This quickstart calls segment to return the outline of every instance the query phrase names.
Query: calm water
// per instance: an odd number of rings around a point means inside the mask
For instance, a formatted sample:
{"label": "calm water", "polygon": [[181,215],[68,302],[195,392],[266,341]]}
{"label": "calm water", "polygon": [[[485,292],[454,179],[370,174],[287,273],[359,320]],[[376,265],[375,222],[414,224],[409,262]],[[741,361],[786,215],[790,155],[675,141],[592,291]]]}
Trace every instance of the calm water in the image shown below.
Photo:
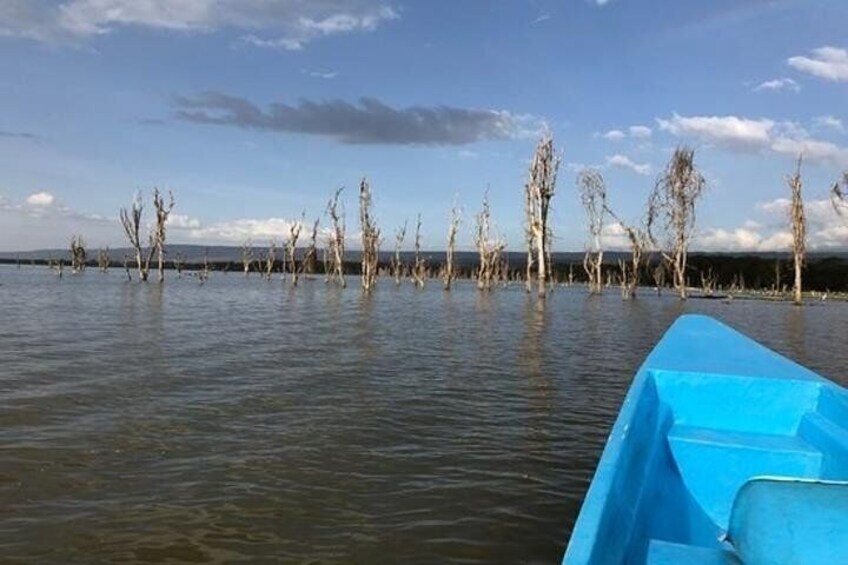
{"label": "calm water", "polygon": [[315,280],[294,289],[280,283],[215,272],[206,287],[189,278],[158,285],[126,284],[118,271],[57,278],[44,269],[0,267],[0,554],[5,560],[44,562],[558,563],[607,433],[635,369],[671,321],[684,310],[710,313],[838,382],[848,383],[848,305],[833,303],[800,308],[763,302],[679,301],[647,295],[634,302],[622,302],[614,290],[602,297],[587,297],[583,289],[559,289],[542,305],[515,286],[484,296],[467,283],[447,294],[434,282],[421,291],[383,281],[373,297],[362,296],[353,277],[344,291]]}

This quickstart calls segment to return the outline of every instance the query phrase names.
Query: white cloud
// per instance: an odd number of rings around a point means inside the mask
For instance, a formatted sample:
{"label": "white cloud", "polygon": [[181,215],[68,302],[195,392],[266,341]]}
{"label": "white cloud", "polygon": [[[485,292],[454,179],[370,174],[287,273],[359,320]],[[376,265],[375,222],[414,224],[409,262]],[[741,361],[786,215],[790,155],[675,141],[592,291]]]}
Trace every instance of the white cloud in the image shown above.
{"label": "white cloud", "polygon": [[652,135],[652,131],[649,127],[641,125],[629,126],[629,133],[632,138],[641,139],[646,139]]}
{"label": "white cloud", "polygon": [[762,82],[754,88],[754,91],[760,91],[769,90],[773,91],[786,90],[790,90],[796,92],[800,92],[801,88],[797,82],[790,78],[780,78]]}
{"label": "white cloud", "polygon": [[841,133],[845,133],[845,128],[841,120],[831,115],[819,116],[815,121],[816,125],[834,130]]}
{"label": "white cloud", "polygon": [[791,57],[786,61],[793,68],[833,82],[848,82],[848,50],[830,46],[825,46],[812,50],[812,57],[800,56]]}
{"label": "white cloud", "polygon": [[[41,0],[5,0],[0,6],[0,35],[20,37],[55,43],[78,41],[113,32],[117,29],[130,26],[175,31],[211,32],[227,28],[247,32],[244,42],[258,46],[297,50],[316,38],[343,33],[372,31],[384,22],[398,18],[398,13],[384,0],[312,0],[308,1],[282,0],[66,0],[59,2],[48,2]],[[256,34],[265,32],[274,36],[267,38]]]}
{"label": "white cloud", "polygon": [[38,192],[31,195],[27,197],[26,202],[29,206],[46,207],[51,205],[55,202],[55,197],[51,194],[47,192]]}
{"label": "white cloud", "polygon": [[817,140],[806,138],[791,138],[782,136],[775,139],[770,148],[777,153],[795,157],[801,155],[808,160],[828,163],[838,167],[848,167],[848,148],[842,147],[830,142]]}
{"label": "white cloud", "polygon": [[613,141],[618,141],[624,139],[627,135],[622,131],[617,129],[613,129],[601,134],[602,138]]}
{"label": "white cloud", "polygon": [[660,129],[680,137],[693,137],[707,143],[722,145],[760,147],[768,144],[771,132],[775,125],[774,121],[766,119],[749,119],[732,116],[704,116],[684,117],[675,113],[670,120],[656,119]]}
{"label": "white cloud", "polygon": [[168,218],[167,225],[172,228],[181,229],[201,229],[201,223],[199,219],[182,214],[171,213]]}
{"label": "white cloud", "polygon": [[628,169],[640,175],[646,175],[650,174],[651,168],[649,164],[640,164],[636,163],[626,156],[621,154],[617,154],[606,158],[606,164],[609,166],[613,166]]}
{"label": "white cloud", "polygon": [[[257,240],[266,240],[275,239],[279,242],[285,240],[288,236],[290,227],[295,223],[299,223],[299,220],[291,220],[280,218],[268,218],[264,219],[239,219],[219,222],[187,230],[188,237],[194,240],[199,240],[210,243],[240,243],[248,239]],[[304,227],[303,234],[307,231]]]}

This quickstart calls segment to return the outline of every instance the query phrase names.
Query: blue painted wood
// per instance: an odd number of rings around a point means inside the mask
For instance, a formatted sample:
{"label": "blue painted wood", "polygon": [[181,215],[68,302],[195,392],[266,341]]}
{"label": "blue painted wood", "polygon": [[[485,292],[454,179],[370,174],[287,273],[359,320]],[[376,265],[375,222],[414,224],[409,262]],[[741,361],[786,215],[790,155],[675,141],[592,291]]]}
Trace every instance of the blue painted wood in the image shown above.
{"label": "blue painted wood", "polygon": [[[637,373],[610,434],[571,537],[563,562],[570,565],[665,563],[737,563],[742,555],[733,540],[747,540],[747,557],[770,548],[754,546],[768,543],[769,536],[754,535],[754,523],[739,517],[733,536],[725,540],[732,516],[744,516],[733,507],[752,479],[765,476],[812,480],[848,481],[848,391],[766,348],[712,318],[690,315],[678,319],[651,353]],[[799,496],[796,509],[799,522],[816,514],[801,512],[814,498]],[[848,524],[848,508],[835,512]],[[793,513],[782,516],[791,523]]]}

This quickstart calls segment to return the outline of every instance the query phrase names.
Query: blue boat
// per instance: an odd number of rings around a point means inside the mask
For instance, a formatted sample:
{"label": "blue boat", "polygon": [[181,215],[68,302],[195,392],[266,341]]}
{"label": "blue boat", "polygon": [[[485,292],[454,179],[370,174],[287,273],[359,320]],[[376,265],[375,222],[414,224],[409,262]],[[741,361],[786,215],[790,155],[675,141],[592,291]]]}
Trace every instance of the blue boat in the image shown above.
{"label": "blue boat", "polygon": [[848,391],[711,318],[687,314],[676,321],[639,369],[611,432],[571,536],[563,561],[566,565],[603,564],[848,564]]}

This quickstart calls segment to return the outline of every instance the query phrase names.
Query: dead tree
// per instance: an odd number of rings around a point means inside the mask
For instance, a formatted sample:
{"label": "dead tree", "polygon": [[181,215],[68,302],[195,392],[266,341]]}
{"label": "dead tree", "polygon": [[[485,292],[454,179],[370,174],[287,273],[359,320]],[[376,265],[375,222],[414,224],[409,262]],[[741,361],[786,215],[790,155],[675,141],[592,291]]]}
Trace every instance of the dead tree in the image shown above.
{"label": "dead tree", "polygon": [[70,255],[72,271],[75,275],[80,273],[85,270],[87,259],[87,255],[84,242],[81,235],[76,235],[71,237],[70,244]]}
{"label": "dead tree", "polygon": [[301,273],[312,274],[315,272],[317,263],[317,240],[320,218],[316,218],[313,224],[308,245],[303,259],[301,263]]}
{"label": "dead tree", "polygon": [[133,281],[132,280],[131,272],[129,264],[129,258],[128,254],[125,253],[123,256],[123,267],[125,271],[128,281],[129,282]]}
{"label": "dead tree", "polygon": [[493,238],[492,231],[490,205],[487,191],[484,195],[480,212],[476,216],[474,240],[478,252],[479,262],[477,272],[477,286],[479,290],[491,290],[496,282],[503,276],[508,276],[508,269],[503,266],[502,254],[506,246],[505,241],[501,238]]}
{"label": "dead tree", "polygon": [[443,270],[443,281],[445,290],[450,290],[453,281],[456,277],[455,250],[457,234],[461,223],[461,210],[456,202],[451,211],[447,243],[446,258]]}
{"label": "dead tree", "polygon": [[107,247],[98,249],[97,258],[97,263],[99,271],[103,273],[107,272],[109,268],[111,261],[110,254],[110,250],[108,246]]}
{"label": "dead tree", "polygon": [[210,272],[209,255],[208,247],[204,252],[204,258],[203,265],[201,269],[198,274],[198,279],[201,286],[205,284],[208,281]]}
{"label": "dead tree", "polygon": [[805,262],[806,244],[806,233],[807,229],[802,192],[802,180],[801,176],[802,156],[799,155],[795,172],[785,178],[791,193],[791,202],[789,212],[793,241],[792,247],[794,263],[794,304],[802,304],[802,270]]}
{"label": "dead tree", "polygon": [[339,198],[344,188],[340,187],[335,192],[333,197],[328,203],[326,212],[330,218],[332,226],[328,238],[328,246],[330,250],[331,258],[331,264],[332,278],[328,273],[327,281],[334,277],[343,288],[347,285],[344,276],[345,227],[345,213],[343,203],[340,203]]}
{"label": "dead tree", "polygon": [[251,266],[254,261],[254,254],[251,240],[247,238],[242,245],[242,263],[245,277],[248,276],[251,268]]}
{"label": "dead tree", "polygon": [[604,253],[602,239],[606,213],[610,211],[606,203],[606,188],[604,180],[599,171],[591,169],[587,169],[580,172],[578,176],[578,183],[582,203],[587,215],[589,234],[591,242],[584,256],[583,266],[589,281],[589,292],[595,294],[602,293],[602,266]]}
{"label": "dead tree", "polygon": [[530,290],[531,282],[530,278],[532,265],[535,261],[539,296],[545,297],[547,289],[547,279],[549,275],[550,244],[552,233],[548,220],[551,200],[555,193],[557,175],[561,158],[555,153],[552,136],[546,135],[538,142],[529,171],[529,177],[525,187],[525,209],[528,250],[527,269],[527,290]]}
{"label": "dead tree", "polygon": [[419,212],[417,219],[414,246],[414,261],[412,269],[412,275],[413,283],[419,288],[423,288],[427,274],[426,260],[421,256],[421,216]]}
{"label": "dead tree", "polygon": [[143,211],[143,201],[140,193],[137,193],[134,199],[130,211],[123,207],[120,211],[120,220],[131,246],[134,250],[136,266],[138,273],[139,280],[145,283],[148,279],[150,262],[155,251],[154,247],[150,244],[146,250],[144,250],[141,243],[140,233]]}
{"label": "dead tree", "polygon": [[285,245],[285,251],[284,266],[288,262],[290,272],[292,279],[292,283],[295,287],[298,283],[298,273],[296,261],[296,256],[297,244],[302,228],[303,224],[302,220],[306,217],[304,213],[301,221],[292,222],[289,226],[289,235]]}
{"label": "dead tree", "polygon": [[[675,150],[669,163],[657,182],[651,196],[651,207],[663,218],[662,227],[665,235],[666,249],[661,251],[662,255],[671,266],[674,286],[682,300],[687,298],[686,271],[689,245],[694,232],[696,205],[706,186],[705,179],[694,163],[694,150],[682,145]],[[652,233],[650,239],[657,241]]]}
{"label": "dead tree", "polygon": [[373,216],[372,203],[372,193],[367,179],[363,178],[360,184],[359,199],[360,225],[362,249],[361,254],[361,284],[364,291],[369,293],[376,285],[378,272],[379,248],[381,242],[379,229]]}
{"label": "dead tree", "polygon": [[636,292],[644,265],[646,256],[651,247],[650,233],[655,213],[649,206],[644,216],[640,226],[629,225],[623,221],[605,204],[606,211],[622,228],[627,236],[630,248],[630,261],[619,260],[620,278],[622,294],[622,298],[627,299],[635,298]]}
{"label": "dead tree", "polygon": [[155,249],[157,253],[159,283],[164,283],[164,262],[167,220],[175,204],[173,193],[169,192],[169,198],[167,204],[157,188],[154,188],[153,202],[155,211],[155,219],[156,223],[150,236],[150,245],[151,249]]}
{"label": "dead tree", "polygon": [[661,258],[657,263],[655,267],[651,273],[657,295],[660,296],[662,289],[665,285],[666,277],[666,266],[665,261]]}
{"label": "dead tree", "polygon": [[266,280],[271,280],[273,271],[276,261],[276,243],[273,238],[269,240],[269,245],[264,258],[264,264],[263,275]]}
{"label": "dead tree", "polygon": [[392,274],[395,280],[395,284],[399,286],[403,275],[403,265],[401,261],[401,251],[407,230],[407,222],[405,221],[403,225],[395,231],[395,248],[392,263]]}

